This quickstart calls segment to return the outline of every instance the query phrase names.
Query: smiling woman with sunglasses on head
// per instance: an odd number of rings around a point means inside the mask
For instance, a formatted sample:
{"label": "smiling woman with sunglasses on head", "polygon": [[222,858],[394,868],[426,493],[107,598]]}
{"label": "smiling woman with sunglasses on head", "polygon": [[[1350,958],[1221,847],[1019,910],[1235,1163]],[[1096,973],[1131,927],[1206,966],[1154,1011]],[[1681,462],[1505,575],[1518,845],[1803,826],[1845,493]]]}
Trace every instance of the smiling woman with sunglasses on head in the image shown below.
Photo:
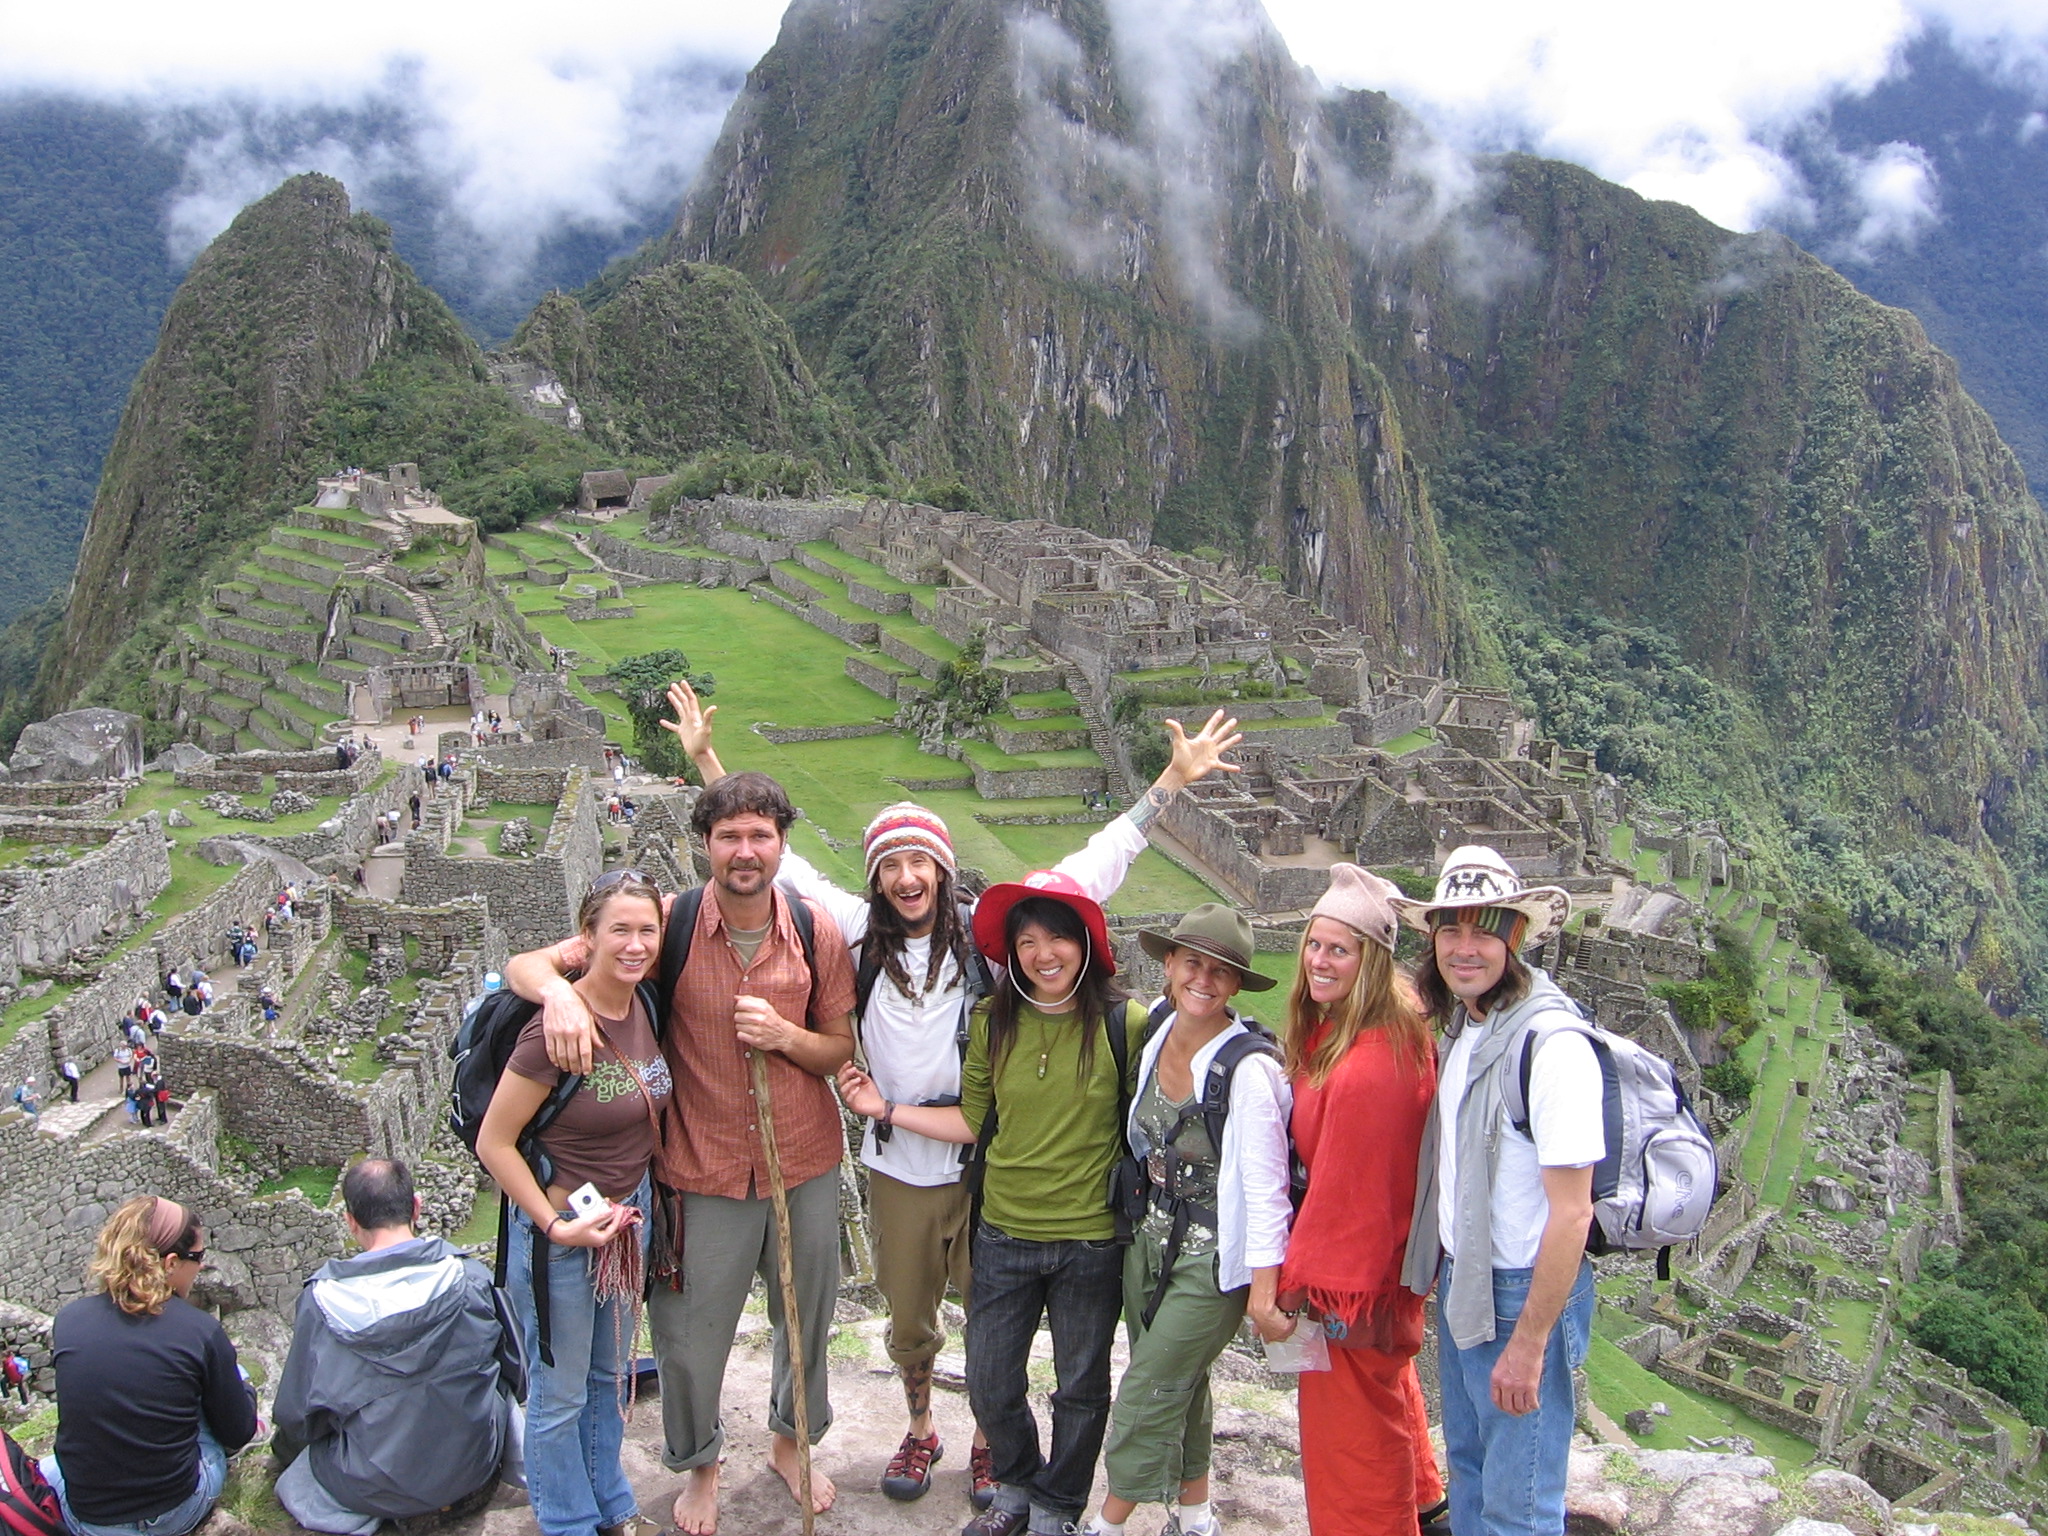
{"label": "smiling woman with sunglasses on head", "polygon": [[186,1300],[205,1262],[206,1235],[196,1216],[174,1201],[141,1195],[121,1206],[101,1229],[87,1274],[99,1291],[65,1305],[53,1322],[52,1337],[59,1417],[54,1453],[42,1462],[43,1473],[60,1494],[68,1527],[79,1536],[183,1536],[207,1518],[225,1482],[228,1455],[250,1442],[259,1429],[253,1392],[242,1379],[234,1348],[218,1321]]}

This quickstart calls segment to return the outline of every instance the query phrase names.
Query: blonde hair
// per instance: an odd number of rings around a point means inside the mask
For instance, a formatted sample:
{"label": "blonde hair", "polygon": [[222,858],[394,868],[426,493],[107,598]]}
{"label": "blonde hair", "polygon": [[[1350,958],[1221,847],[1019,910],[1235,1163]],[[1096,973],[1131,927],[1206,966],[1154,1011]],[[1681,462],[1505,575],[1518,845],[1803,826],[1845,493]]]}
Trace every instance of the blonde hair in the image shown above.
{"label": "blonde hair", "polygon": [[[1283,1050],[1289,1076],[1307,1075],[1312,1086],[1321,1089],[1361,1035],[1371,1029],[1384,1029],[1398,1062],[1414,1070],[1421,1071],[1430,1050],[1430,1028],[1394,963],[1392,951],[1326,914],[1350,935],[1361,951],[1360,967],[1349,993],[1326,1010],[1311,997],[1305,952],[1309,932],[1305,926],[1297,954],[1297,974],[1289,996]],[[1308,1042],[1325,1019],[1331,1025],[1320,1044],[1311,1052]]]}
{"label": "blonde hair", "polygon": [[88,1279],[103,1289],[123,1312],[130,1315],[159,1314],[174,1292],[164,1260],[171,1253],[188,1248],[200,1230],[197,1218],[176,1203],[145,1194],[125,1202],[101,1228],[87,1272]]}

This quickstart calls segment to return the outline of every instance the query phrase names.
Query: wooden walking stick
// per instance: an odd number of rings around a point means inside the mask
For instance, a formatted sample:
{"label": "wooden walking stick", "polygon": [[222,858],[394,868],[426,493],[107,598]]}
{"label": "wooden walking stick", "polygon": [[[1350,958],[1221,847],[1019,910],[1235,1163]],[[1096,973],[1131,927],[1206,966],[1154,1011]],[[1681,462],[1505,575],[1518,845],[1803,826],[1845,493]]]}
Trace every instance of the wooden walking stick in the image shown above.
{"label": "wooden walking stick", "polygon": [[812,1469],[808,1419],[807,1386],[802,1330],[794,1280],[790,1215],[774,1120],[771,1090],[765,1057],[759,1049],[748,1048],[758,1112],[758,1127],[768,1173],[777,1234],[777,1269],[793,1388],[793,1424],[798,1453],[800,1510],[803,1536],[813,1536],[815,1517],[812,1494]]}

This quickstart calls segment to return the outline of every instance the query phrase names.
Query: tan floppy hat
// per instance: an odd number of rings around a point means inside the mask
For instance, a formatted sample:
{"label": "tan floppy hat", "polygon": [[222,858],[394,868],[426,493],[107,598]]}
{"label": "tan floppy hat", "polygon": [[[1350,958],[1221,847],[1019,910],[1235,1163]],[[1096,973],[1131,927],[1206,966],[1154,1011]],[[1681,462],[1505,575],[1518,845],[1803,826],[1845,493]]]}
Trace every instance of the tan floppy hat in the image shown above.
{"label": "tan floppy hat", "polygon": [[1136,937],[1144,952],[1162,962],[1170,951],[1181,948],[1190,949],[1226,963],[1238,971],[1242,988],[1251,991],[1271,990],[1277,983],[1251,969],[1251,958],[1255,951],[1253,931],[1246,917],[1235,909],[1219,903],[1205,903],[1187,911],[1170,935],[1142,929]]}
{"label": "tan floppy hat", "polygon": [[1528,887],[1500,852],[1481,845],[1466,845],[1451,852],[1440,871],[1432,900],[1422,901],[1396,895],[1390,902],[1407,925],[1426,933],[1431,930],[1430,916],[1439,911],[1479,908],[1505,908],[1522,913],[1528,925],[1518,947],[1533,947],[1546,941],[1560,930],[1570,915],[1570,895],[1560,886]]}

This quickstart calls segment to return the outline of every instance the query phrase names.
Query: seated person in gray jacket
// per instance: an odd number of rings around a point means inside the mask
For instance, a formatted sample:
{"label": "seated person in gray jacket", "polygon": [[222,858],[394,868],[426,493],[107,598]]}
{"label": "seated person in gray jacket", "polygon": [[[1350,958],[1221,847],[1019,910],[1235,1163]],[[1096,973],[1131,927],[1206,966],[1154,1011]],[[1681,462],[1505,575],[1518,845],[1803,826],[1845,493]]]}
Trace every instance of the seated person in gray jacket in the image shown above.
{"label": "seated person in gray jacket", "polygon": [[276,1485],[277,1498],[303,1527],[342,1536],[370,1536],[382,1519],[429,1514],[487,1500],[497,1480],[515,1401],[525,1388],[517,1334],[499,1305],[488,1271],[438,1238],[415,1236],[419,1204],[405,1163],[367,1158],[349,1169],[342,1180],[349,1230],[364,1252],[327,1263],[307,1282],[299,1300],[293,1341],[276,1393],[273,1451],[289,1464]]}

